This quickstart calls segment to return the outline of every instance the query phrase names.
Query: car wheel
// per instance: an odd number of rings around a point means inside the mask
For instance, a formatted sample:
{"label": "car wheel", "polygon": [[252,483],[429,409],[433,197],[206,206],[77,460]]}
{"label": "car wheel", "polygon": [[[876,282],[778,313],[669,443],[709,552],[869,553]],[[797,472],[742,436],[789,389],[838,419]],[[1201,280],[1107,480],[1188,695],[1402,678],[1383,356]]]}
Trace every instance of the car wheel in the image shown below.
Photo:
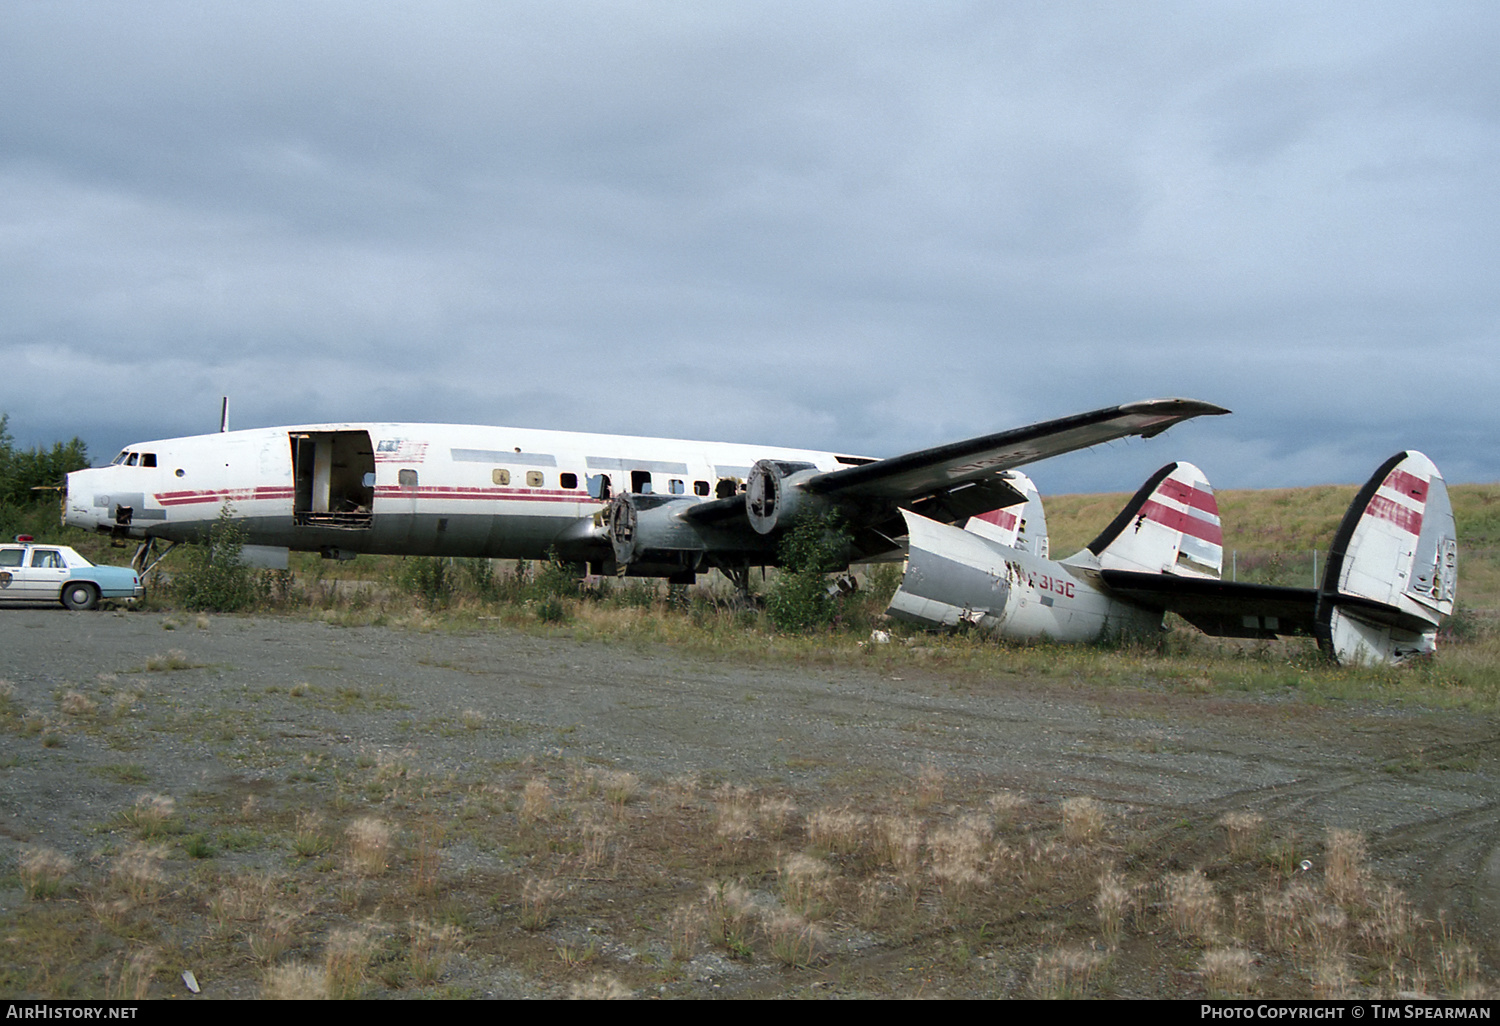
{"label": "car wheel", "polygon": [[91,584],[79,582],[66,584],[62,592],[62,602],[69,610],[91,610],[98,604],[99,596],[98,590]]}

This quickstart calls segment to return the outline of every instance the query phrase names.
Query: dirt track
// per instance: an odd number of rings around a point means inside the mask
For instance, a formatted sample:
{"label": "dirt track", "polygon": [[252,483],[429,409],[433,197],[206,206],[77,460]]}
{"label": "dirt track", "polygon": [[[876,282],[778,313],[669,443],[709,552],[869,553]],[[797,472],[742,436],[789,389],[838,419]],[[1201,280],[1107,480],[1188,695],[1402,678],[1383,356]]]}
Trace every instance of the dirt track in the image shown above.
{"label": "dirt track", "polygon": [[[511,760],[563,757],[631,771],[650,781],[684,774],[741,784],[773,783],[804,795],[853,794],[914,775],[924,765],[1047,800],[1087,794],[1117,809],[1204,816],[1248,809],[1319,836],[1328,825],[1364,830],[1375,869],[1406,888],[1431,915],[1441,906],[1461,914],[1488,964],[1500,961],[1500,750],[1496,720],[1483,715],[1367,707],[1315,708],[1300,701],[964,679],[877,666],[805,667],[770,662],[749,667],[661,648],[540,638],[507,631],[459,636],[381,628],[340,628],[299,620],[214,618],[201,628],[190,619],[167,631],[159,614],[73,614],[41,609],[0,612],[1,676],[15,685],[14,704],[50,718],[63,743],[50,746],[26,734],[0,736],[7,757],[0,775],[0,830],[9,841],[84,853],[99,823],[134,799],[142,787],[113,781],[98,768],[124,759],[142,765],[151,790],[175,794],[253,792],[272,804],[291,787],[284,769],[303,754],[402,749],[429,772],[463,774]],[[105,701],[101,692],[137,691],[135,742],[126,757],[59,713],[60,697],[70,687]],[[327,696],[358,688],[359,702],[306,702],[289,693],[300,682]],[[192,668],[151,672],[147,660],[180,649]],[[284,763],[268,767],[249,755],[270,738]],[[476,710],[493,729],[449,729]]]}

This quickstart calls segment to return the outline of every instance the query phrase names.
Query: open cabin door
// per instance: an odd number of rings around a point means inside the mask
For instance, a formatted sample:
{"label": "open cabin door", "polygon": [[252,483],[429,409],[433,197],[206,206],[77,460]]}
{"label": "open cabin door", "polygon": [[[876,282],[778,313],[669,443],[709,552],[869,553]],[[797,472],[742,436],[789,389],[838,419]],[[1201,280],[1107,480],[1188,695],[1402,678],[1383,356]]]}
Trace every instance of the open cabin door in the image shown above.
{"label": "open cabin door", "polygon": [[293,432],[290,436],[291,454],[294,477],[294,525],[301,527],[365,529],[371,528],[375,478],[374,448],[367,431],[336,431],[332,432]]}

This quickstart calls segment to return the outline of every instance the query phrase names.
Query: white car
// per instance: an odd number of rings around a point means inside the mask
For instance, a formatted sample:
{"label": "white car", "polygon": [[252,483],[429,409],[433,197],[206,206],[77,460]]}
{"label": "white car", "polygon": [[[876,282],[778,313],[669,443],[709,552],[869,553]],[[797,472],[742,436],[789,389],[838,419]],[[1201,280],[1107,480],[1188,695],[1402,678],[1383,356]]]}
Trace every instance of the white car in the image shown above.
{"label": "white car", "polygon": [[95,608],[101,599],[141,599],[145,593],[139,575],[131,568],[96,565],[68,546],[35,543],[23,536],[14,544],[0,544],[0,603],[60,603],[69,609],[86,610]]}

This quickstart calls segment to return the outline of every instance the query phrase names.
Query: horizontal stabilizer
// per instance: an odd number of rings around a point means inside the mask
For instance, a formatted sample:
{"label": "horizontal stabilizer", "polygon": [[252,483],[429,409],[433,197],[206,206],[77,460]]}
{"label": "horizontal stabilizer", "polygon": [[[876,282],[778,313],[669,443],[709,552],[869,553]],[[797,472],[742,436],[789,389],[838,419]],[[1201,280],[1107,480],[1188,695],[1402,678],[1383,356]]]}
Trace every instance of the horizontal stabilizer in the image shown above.
{"label": "horizontal stabilizer", "polygon": [[1112,595],[1154,609],[1174,612],[1206,634],[1221,637],[1260,638],[1315,634],[1318,593],[1315,589],[1271,586],[1156,573],[1104,569],[1100,578]]}

